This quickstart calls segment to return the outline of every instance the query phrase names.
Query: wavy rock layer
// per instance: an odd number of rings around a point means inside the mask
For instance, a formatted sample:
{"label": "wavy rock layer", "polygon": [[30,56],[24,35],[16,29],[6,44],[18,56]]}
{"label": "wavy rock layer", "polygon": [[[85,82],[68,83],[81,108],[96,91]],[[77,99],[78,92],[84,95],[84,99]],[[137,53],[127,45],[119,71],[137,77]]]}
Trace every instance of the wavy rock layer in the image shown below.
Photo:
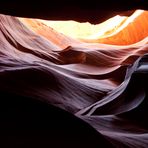
{"label": "wavy rock layer", "polygon": [[[147,41],[148,43],[148,24],[148,12],[144,11],[139,12],[131,23],[130,21],[130,17],[125,20],[123,24],[104,38],[88,41],[96,43],[87,43],[83,41],[71,38],[56,31],[39,20],[25,19],[15,17],[0,15],[0,85],[1,92],[12,93],[33,98],[38,98],[38,100],[43,101],[63,109],[88,123],[90,125],[97,130],[104,139],[115,147],[120,148],[124,147],[135,148],[147,148],[148,144],[148,121],[146,116],[148,112],[148,92],[147,88],[148,80],[147,73],[148,75],[148,54],[147,56],[148,48]],[[124,40],[125,36],[127,40],[125,42]],[[116,46],[118,45],[127,45],[125,46]],[[132,17],[136,15],[134,13]]]}

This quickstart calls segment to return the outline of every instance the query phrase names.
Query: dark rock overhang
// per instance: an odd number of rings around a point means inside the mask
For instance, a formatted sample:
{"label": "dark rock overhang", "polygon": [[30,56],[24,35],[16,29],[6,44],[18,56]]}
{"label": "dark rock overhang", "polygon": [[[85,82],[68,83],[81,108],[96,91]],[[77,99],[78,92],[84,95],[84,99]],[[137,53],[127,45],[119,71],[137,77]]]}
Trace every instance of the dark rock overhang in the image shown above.
{"label": "dark rock overhang", "polygon": [[103,21],[110,17],[111,17],[116,14],[123,13],[132,12],[132,10],[139,9],[143,9],[147,10],[148,4],[147,0],[127,0],[129,1],[123,0],[88,0],[78,0],[80,1],[72,0],[48,0],[50,1],[44,0],[39,0],[41,1],[35,0],[22,0],[20,1],[16,0],[10,1],[6,0],[2,0],[0,3],[0,13],[12,15],[17,16],[27,17],[38,18],[56,20],[74,20],[82,22],[88,21],[92,23],[98,23]]}

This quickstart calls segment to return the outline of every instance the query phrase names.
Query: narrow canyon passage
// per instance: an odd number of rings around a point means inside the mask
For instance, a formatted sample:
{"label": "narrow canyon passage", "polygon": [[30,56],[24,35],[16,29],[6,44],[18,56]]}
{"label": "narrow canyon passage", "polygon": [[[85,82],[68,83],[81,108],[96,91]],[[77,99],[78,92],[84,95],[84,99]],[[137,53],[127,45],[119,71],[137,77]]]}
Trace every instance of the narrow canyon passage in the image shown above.
{"label": "narrow canyon passage", "polygon": [[[15,131],[9,139],[10,143],[17,140],[19,134],[24,136],[25,130],[23,129],[30,127],[33,135],[30,139],[36,135],[38,140],[33,141],[38,143],[40,140],[44,143],[44,141],[52,142],[52,147],[58,147],[58,143],[54,142],[55,138],[58,134],[58,130],[64,128],[68,127],[69,132],[59,131],[63,141],[64,137],[73,134],[71,140],[77,139],[78,144],[73,141],[68,143],[67,142],[65,147],[81,147],[76,145],[82,143],[81,148],[85,142],[85,147],[88,145],[93,148],[102,145],[102,147],[129,148],[147,148],[148,144],[148,121],[147,117],[148,109],[148,33],[148,11],[144,10],[135,10],[130,16],[116,15],[99,24],[92,24],[88,22],[81,23],[72,20],[66,21],[60,21],[46,20],[31,18],[16,17],[8,15],[0,14],[0,77],[1,109],[0,114],[2,118],[1,129],[8,129],[8,134],[13,129],[17,131],[22,130],[22,134],[18,132],[15,140]],[[33,100],[45,105],[40,109],[32,104],[26,102]],[[45,136],[42,141],[39,136],[33,132],[41,128],[40,134]],[[83,126],[74,126],[76,121]],[[52,114],[54,106],[58,111]],[[10,107],[11,113],[7,111],[6,107]],[[58,116],[58,114],[67,114],[66,118],[62,115]],[[5,95],[10,99],[3,99]],[[46,137],[42,131],[49,135]],[[50,141],[45,140],[49,136]],[[17,104],[16,101],[23,101]],[[62,137],[63,132],[67,133]],[[56,131],[51,132],[52,128]],[[87,128],[90,130],[87,134]],[[50,139],[52,135],[54,140]],[[78,129],[77,133],[74,128]],[[81,143],[78,139],[82,139]],[[17,144],[21,146],[21,142]],[[9,119],[7,118],[11,114]]]}

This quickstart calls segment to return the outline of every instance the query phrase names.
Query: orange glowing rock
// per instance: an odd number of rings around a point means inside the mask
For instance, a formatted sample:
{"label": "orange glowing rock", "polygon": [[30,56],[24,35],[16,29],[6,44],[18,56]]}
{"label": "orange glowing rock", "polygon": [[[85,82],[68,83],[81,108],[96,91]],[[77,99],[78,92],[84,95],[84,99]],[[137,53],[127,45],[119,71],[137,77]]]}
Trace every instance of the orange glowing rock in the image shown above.
{"label": "orange glowing rock", "polygon": [[100,24],[94,25],[87,22],[85,23],[81,23],[74,21],[52,21],[36,19],[20,18],[18,18],[30,28],[30,29],[43,36],[60,47],[65,48],[70,45],[76,44],[81,42],[90,43],[99,43],[115,45],[128,45],[136,43],[142,40],[148,36],[148,11],[140,10],[136,10],[132,15],[128,17],[124,16],[120,16],[118,15],[111,18]]}
{"label": "orange glowing rock", "polygon": [[[107,44],[118,45],[126,45],[133,44],[140,41],[148,36],[148,11],[138,10],[136,12],[125,20],[124,23],[116,28],[114,28],[111,30],[107,31],[103,37],[99,37],[99,36],[95,39],[91,39],[85,40],[83,41],[90,42],[95,42]],[[109,32],[111,33],[108,33]]]}

